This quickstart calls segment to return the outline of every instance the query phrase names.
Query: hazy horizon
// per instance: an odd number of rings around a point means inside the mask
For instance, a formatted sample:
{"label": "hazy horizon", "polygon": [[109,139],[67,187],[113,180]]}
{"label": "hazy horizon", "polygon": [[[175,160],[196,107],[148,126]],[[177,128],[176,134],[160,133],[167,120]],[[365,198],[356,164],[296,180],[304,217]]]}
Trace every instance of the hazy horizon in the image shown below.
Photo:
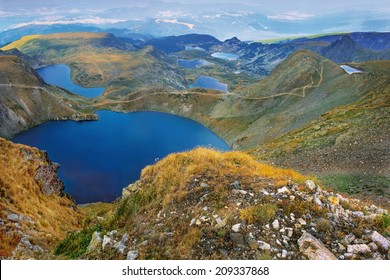
{"label": "hazy horizon", "polygon": [[[355,1],[349,0],[345,1],[329,0],[325,4],[320,1],[307,0],[294,2],[285,0],[263,1],[248,0],[240,1],[223,0],[211,1],[201,0],[196,2],[185,0],[140,0],[132,1],[114,0],[107,2],[89,0],[85,1],[70,0],[65,3],[59,0],[44,0],[32,1],[24,0],[6,1],[0,0],[0,31],[32,25],[77,24],[92,26],[96,26],[103,29],[110,28],[121,28],[128,29],[137,33],[151,33],[160,28],[165,32],[156,31],[156,35],[175,35],[189,33],[206,33],[224,39],[235,36],[245,40],[250,40],[315,34],[320,33],[363,31],[390,31],[390,6],[387,0],[364,1],[360,0]],[[137,21],[142,22],[142,26],[135,26]]]}

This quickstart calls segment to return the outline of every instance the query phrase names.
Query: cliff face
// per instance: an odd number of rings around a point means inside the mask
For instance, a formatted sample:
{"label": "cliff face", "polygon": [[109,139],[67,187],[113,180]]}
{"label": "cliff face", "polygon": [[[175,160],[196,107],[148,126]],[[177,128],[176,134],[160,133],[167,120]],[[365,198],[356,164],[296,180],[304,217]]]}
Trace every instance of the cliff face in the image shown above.
{"label": "cliff face", "polygon": [[18,145],[0,138],[0,246],[0,258],[21,258],[40,257],[44,256],[49,252],[59,239],[63,238],[67,231],[79,229],[81,220],[81,214],[73,200],[64,193],[64,186],[62,182],[57,176],[58,165],[50,161],[46,153],[34,148],[22,145]]}

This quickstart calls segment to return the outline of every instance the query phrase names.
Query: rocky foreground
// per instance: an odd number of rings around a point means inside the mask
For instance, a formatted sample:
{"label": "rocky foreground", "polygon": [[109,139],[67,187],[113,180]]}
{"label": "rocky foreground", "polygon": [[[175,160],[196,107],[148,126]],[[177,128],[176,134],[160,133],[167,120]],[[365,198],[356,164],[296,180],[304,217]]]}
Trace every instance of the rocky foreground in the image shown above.
{"label": "rocky foreground", "polygon": [[[91,224],[98,230],[90,231],[84,250],[77,258],[140,259],[321,259],[325,260],[346,259],[389,259],[389,211],[353,198],[348,198],[326,189],[294,172],[274,168],[260,164],[245,154],[234,152],[224,154],[204,149],[198,149],[187,153],[171,155],[155,165],[144,169],[141,179],[123,190],[122,198],[115,205],[115,210],[107,215],[101,213],[93,218]],[[73,242],[81,236],[74,237],[63,242]]]}

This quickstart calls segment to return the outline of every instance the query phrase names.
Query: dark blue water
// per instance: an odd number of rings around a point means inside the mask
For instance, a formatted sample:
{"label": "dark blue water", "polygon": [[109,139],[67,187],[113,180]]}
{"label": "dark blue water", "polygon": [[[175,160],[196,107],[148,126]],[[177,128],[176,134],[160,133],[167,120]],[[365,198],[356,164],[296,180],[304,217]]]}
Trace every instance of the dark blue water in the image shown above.
{"label": "dark blue water", "polygon": [[81,95],[85,97],[92,98],[96,97],[103,93],[105,89],[101,87],[95,88],[87,88],[81,87],[73,83],[71,79],[71,71],[68,66],[63,64],[54,65],[41,68],[37,69],[37,72],[47,84],[54,85],[65,89],[73,93]]}
{"label": "dark blue water", "polygon": [[197,87],[209,89],[213,89],[218,90],[224,92],[228,92],[227,88],[227,84],[222,83],[220,82],[216,79],[210,77],[204,76],[199,76],[195,83],[190,85],[189,87],[192,88]]}
{"label": "dark blue water", "polygon": [[15,136],[13,141],[37,147],[48,152],[51,159],[61,165],[59,175],[65,184],[65,191],[71,194],[78,203],[83,203],[101,201],[109,202],[120,196],[123,188],[139,178],[141,170],[146,166],[155,162],[156,158],[160,159],[173,152],[178,152],[192,149],[198,146],[212,147],[221,150],[230,150],[229,146],[211,131],[202,125],[192,120],[165,113],[151,112],[137,112],[125,114],[106,111],[98,111],[99,121],[91,122],[75,122],[71,121],[55,122],[48,122]]}
{"label": "dark blue water", "polygon": [[208,65],[213,64],[205,60],[184,60],[180,59],[179,58],[178,63],[181,67],[190,68],[197,68]]}

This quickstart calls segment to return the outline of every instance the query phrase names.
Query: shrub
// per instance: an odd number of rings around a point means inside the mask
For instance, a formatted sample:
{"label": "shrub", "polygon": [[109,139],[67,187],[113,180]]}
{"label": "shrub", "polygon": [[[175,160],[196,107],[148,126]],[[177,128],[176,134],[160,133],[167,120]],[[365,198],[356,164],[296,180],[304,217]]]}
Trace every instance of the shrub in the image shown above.
{"label": "shrub", "polygon": [[316,224],[317,224],[317,229],[319,232],[326,233],[330,231],[331,229],[331,224],[329,220],[323,218],[319,218]]}
{"label": "shrub", "polygon": [[272,204],[263,204],[261,205],[256,205],[245,208],[247,209],[242,209],[240,213],[241,214],[241,218],[250,224],[255,223],[259,223],[263,224],[267,222],[275,216],[278,209],[276,205]]}

